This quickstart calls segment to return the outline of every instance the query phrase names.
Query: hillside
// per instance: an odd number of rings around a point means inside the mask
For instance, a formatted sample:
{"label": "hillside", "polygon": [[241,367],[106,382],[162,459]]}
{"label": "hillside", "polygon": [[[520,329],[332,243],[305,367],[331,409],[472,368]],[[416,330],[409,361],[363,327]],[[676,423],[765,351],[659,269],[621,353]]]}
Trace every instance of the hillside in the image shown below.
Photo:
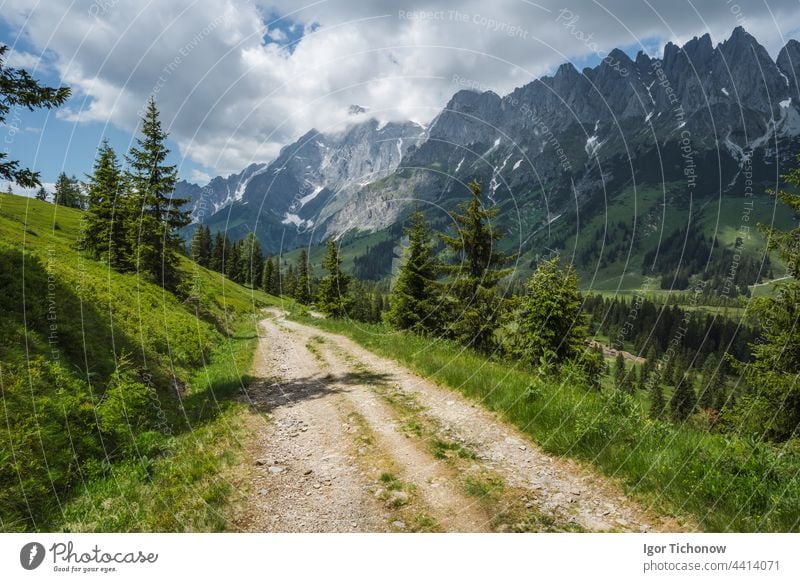
{"label": "hillside", "polygon": [[186,297],[180,298],[132,274],[120,274],[76,251],[82,212],[26,198],[2,194],[0,198],[0,382],[5,422],[0,435],[0,529],[5,531],[58,530],[80,531],[211,530],[222,529],[234,490],[221,475],[237,458],[245,406],[236,400],[241,388],[246,385],[256,338],[253,314],[278,301],[262,292],[244,288],[181,257]]}

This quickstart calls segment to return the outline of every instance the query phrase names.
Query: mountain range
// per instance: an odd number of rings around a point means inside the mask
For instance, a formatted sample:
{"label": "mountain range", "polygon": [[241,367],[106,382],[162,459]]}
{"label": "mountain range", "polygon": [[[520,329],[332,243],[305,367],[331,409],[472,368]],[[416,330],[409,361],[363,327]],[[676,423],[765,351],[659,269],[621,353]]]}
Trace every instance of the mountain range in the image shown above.
{"label": "mountain range", "polygon": [[[597,66],[579,71],[570,63],[501,97],[493,92],[458,91],[430,124],[377,122],[363,106],[350,107],[351,121],[340,133],[322,133],[312,129],[268,163],[254,164],[235,175],[215,178],[204,188],[181,181],[175,194],[191,198],[196,220],[237,239],[254,230],[267,252],[278,253],[338,236],[344,241],[365,238],[371,244],[401,237],[399,225],[411,207],[422,208],[436,228],[447,228],[452,222],[447,213],[469,194],[465,184],[475,178],[483,183],[487,203],[499,207],[498,223],[507,232],[503,245],[519,254],[519,267],[530,268],[541,254],[555,250],[569,255],[589,281],[612,288],[638,285],[646,273],[694,276],[702,267],[686,268],[664,244],[679,245],[693,240],[709,253],[705,265],[721,260],[726,247],[759,256],[742,227],[755,225],[755,219],[789,223],[794,217],[775,212],[772,200],[760,194],[777,183],[795,158],[800,127],[800,43],[790,39],[775,59],[741,26],[716,47],[707,33],[680,46],[668,42],[660,59],[640,52],[633,58],[615,48]],[[747,285],[760,281],[768,274],[761,268]]]}

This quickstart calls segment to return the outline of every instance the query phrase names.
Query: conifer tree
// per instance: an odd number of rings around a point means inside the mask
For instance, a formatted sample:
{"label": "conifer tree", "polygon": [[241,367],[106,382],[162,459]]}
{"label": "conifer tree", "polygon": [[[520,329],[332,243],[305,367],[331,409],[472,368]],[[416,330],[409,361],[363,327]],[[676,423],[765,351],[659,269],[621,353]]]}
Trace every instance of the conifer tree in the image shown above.
{"label": "conifer tree", "polygon": [[46,201],[48,196],[47,192],[43,186],[41,186],[38,190],[35,196],[36,199],[42,201]]}
{"label": "conifer tree", "polygon": [[372,321],[380,321],[383,314],[385,310],[384,306],[383,297],[380,293],[375,293],[372,298]]}
{"label": "conifer tree", "polygon": [[372,310],[371,309],[371,300],[363,282],[358,279],[353,279],[350,288],[351,288],[352,306],[347,314],[355,320],[367,322],[371,321]]}
{"label": "conifer tree", "polygon": [[714,408],[714,405],[719,387],[718,383],[719,377],[717,370],[719,361],[713,353],[707,356],[702,368],[700,394],[698,402],[699,408],[708,409]]}
{"label": "conifer tree", "polygon": [[85,218],[85,224],[81,246],[95,257],[106,256],[110,266],[118,270],[126,270],[130,267],[128,242],[126,230],[127,223],[125,211],[127,209],[124,177],[115,152],[105,139],[99,149],[92,175],[88,176],[87,191],[88,206]]}
{"label": "conifer tree", "polygon": [[613,374],[614,384],[615,388],[622,390],[624,386],[624,381],[626,374],[626,369],[624,356],[620,353],[618,353],[615,359],[614,369]]}
{"label": "conifer tree", "polygon": [[241,241],[233,241],[235,242],[226,241],[227,245],[225,249],[223,266],[226,277],[231,280],[237,282],[241,281]]}
{"label": "conifer tree", "polygon": [[206,267],[210,266],[212,250],[213,246],[209,226],[198,225],[191,242],[191,258],[200,265]]}
{"label": "conifer tree", "polygon": [[176,199],[172,197],[177,179],[176,166],[165,163],[169,152],[166,146],[167,134],[162,128],[155,102],[151,97],[142,121],[141,134],[127,156],[132,194],[132,226],[128,228],[134,264],[138,272],[145,274],[168,289],[175,290],[179,282],[179,274],[177,266],[177,252],[182,245],[177,230],[190,223],[190,212],[182,209],[187,199]]}
{"label": "conifer tree", "polygon": [[282,286],[281,289],[281,294],[291,297],[294,297],[297,279],[293,264],[289,264],[281,281]]}
{"label": "conifer tree", "polygon": [[578,288],[577,275],[573,267],[561,268],[559,256],[541,262],[525,287],[525,295],[518,300],[518,308],[510,315],[517,328],[512,337],[512,354],[528,364],[537,365],[544,359],[549,363],[560,363],[581,357],[585,354],[598,364],[604,361],[601,356],[598,360],[595,352],[587,353],[588,331],[581,308],[583,298]]}
{"label": "conifer tree", "polygon": [[[796,380],[800,372],[800,328],[797,324],[800,317],[800,229],[796,227],[783,232],[773,225],[758,224],[768,242],[767,251],[776,251],[787,267],[788,274],[792,277],[788,282],[778,285],[772,297],[760,297],[752,302],[753,314],[759,321],[771,323],[763,330],[762,341],[750,344],[752,358],[750,362],[730,362],[752,388],[733,401],[733,395],[724,395],[724,408],[731,422],[736,424],[747,423],[771,440],[783,441],[800,435],[800,383]],[[788,190],[767,191],[789,208],[796,215],[800,209],[800,197],[796,194],[800,186],[800,154],[797,154],[795,166],[781,177]]]}
{"label": "conifer tree", "polygon": [[341,271],[341,261],[336,243],[332,239],[327,242],[327,250],[323,265],[328,274],[320,280],[317,296],[317,307],[325,314],[332,317],[343,317],[347,314],[352,302],[349,292],[350,277]]}
{"label": "conifer tree", "polygon": [[217,272],[223,273],[224,256],[226,245],[226,237],[223,237],[223,233],[217,232],[213,244],[209,262],[209,268]]}
{"label": "conifer tree", "polygon": [[491,226],[491,220],[499,213],[497,208],[484,208],[481,199],[482,186],[474,180],[469,185],[471,195],[470,200],[460,206],[461,213],[455,213],[453,217],[457,225],[457,231],[454,236],[440,234],[441,241],[461,260],[458,264],[448,265],[443,269],[450,275],[448,301],[450,310],[446,330],[453,338],[466,345],[471,345],[479,351],[489,352],[494,343],[494,334],[502,314],[503,300],[496,291],[497,283],[511,271],[503,268],[513,258],[496,250],[494,243],[502,238],[501,230]]}
{"label": "conifer tree", "polygon": [[246,285],[255,287],[259,279],[263,272],[263,255],[260,243],[253,232],[249,232],[241,244],[239,260],[240,261],[238,281]]}
{"label": "conifer tree", "polygon": [[311,302],[309,268],[307,251],[302,249],[297,261],[297,276],[294,288],[293,297],[301,304],[306,305]]}
{"label": "conifer tree", "polygon": [[651,380],[650,397],[650,406],[649,413],[651,418],[655,419],[659,419],[663,417],[664,411],[666,404],[664,396],[663,389],[660,378],[657,376]]}
{"label": "conifer tree", "polygon": [[409,241],[404,253],[404,259],[391,292],[391,307],[386,313],[386,321],[395,328],[411,330],[417,332],[432,332],[438,329],[440,324],[437,315],[438,286],[436,281],[438,269],[431,242],[431,235],[422,213],[417,211],[412,215],[410,225],[406,231]]}
{"label": "conifer tree", "polygon": [[82,208],[83,202],[79,184],[75,177],[68,177],[65,172],[61,172],[56,180],[54,198],[54,202],[59,205],[71,208]]}
{"label": "conifer tree", "polygon": [[266,258],[262,272],[261,283],[261,288],[264,292],[277,295],[277,290],[275,266],[272,256]]}
{"label": "conifer tree", "polygon": [[673,418],[679,421],[684,421],[693,413],[696,405],[696,395],[688,374],[678,381],[670,401],[670,407]]}

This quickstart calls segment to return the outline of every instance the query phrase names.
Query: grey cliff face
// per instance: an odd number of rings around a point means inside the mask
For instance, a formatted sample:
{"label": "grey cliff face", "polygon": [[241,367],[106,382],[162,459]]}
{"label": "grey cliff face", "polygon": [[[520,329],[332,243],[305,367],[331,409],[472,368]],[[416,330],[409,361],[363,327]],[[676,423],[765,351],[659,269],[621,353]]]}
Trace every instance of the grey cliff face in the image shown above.
{"label": "grey cliff face", "polygon": [[[764,165],[785,163],[800,132],[800,43],[792,39],[774,60],[746,30],[738,27],[727,40],[714,47],[709,35],[694,38],[681,47],[668,42],[660,59],[639,52],[634,59],[615,49],[598,66],[578,72],[572,64],[561,65],[553,76],[542,77],[501,97],[492,92],[458,91],[426,129],[412,122],[380,124],[373,119],[352,124],[337,133],[310,132],[285,148],[269,166],[248,167],[242,174],[212,181],[225,208],[208,220],[215,228],[243,224],[255,229],[268,247],[280,238],[284,246],[318,240],[352,229],[370,231],[385,228],[401,217],[412,200],[430,200],[450,207],[465,195],[464,183],[473,178],[482,180],[491,203],[500,204],[512,197],[522,209],[547,206],[544,223],[572,204],[642,179],[670,181],[683,176],[678,145],[684,142],[715,166],[703,168],[710,180],[702,185],[711,195],[733,190],[744,159],[757,159]],[[360,105],[352,116],[360,120],[369,114]],[[231,199],[232,180],[243,188]]]}

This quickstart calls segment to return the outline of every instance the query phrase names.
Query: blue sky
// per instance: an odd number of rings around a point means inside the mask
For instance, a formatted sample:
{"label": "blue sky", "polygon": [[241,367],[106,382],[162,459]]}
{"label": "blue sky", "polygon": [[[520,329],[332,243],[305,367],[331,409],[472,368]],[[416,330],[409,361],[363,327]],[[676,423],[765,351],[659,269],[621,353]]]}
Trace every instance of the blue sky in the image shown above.
{"label": "blue sky", "polygon": [[[501,0],[488,5],[481,0],[440,1],[408,0],[400,10],[395,0],[326,0],[299,4],[294,0],[176,0],[159,4],[89,0],[31,5],[28,0],[6,0],[0,20],[0,41],[13,47],[12,64],[22,63],[45,83],[70,85],[74,96],[59,111],[11,112],[0,134],[12,157],[41,172],[44,183],[52,183],[61,171],[81,177],[90,170],[98,143],[106,136],[120,155],[129,149],[137,125],[137,113],[156,88],[163,122],[170,132],[171,162],[179,166],[181,177],[193,182],[238,171],[253,162],[269,161],[285,146],[309,130],[337,131],[353,120],[346,114],[351,104],[360,104],[381,120],[430,121],[458,89],[454,74],[503,95],[570,60],[580,69],[594,65],[615,46],[633,57],[641,49],[656,55],[668,39],[679,44],[709,31],[715,43],[726,39],[736,25],[743,25],[774,55],[800,26],[796,0],[769,0],[758,6],[743,3],[734,10],[725,2],[675,0],[658,6],[645,2],[575,0],[568,11],[577,18],[571,27],[564,27],[562,1]],[[581,40],[591,34],[592,43]]]}

